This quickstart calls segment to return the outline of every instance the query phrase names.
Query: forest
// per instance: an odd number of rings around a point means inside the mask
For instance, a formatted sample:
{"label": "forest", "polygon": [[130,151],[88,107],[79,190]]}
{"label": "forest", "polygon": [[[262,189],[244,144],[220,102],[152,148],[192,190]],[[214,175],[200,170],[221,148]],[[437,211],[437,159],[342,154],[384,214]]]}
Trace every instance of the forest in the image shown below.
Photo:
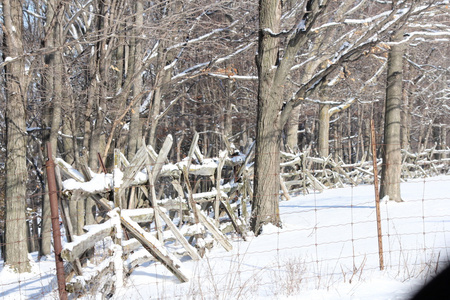
{"label": "forest", "polygon": [[[29,233],[39,235],[32,251],[38,250],[41,256],[51,254],[50,217],[46,176],[47,147],[51,147],[54,159],[59,158],[79,171],[86,165],[93,173],[110,172],[114,169],[115,151],[120,151],[131,162],[142,146],[147,145],[161,153],[168,135],[173,143],[163,163],[176,163],[188,158],[193,162],[193,140],[198,144],[194,151],[210,158],[222,157],[225,149],[228,156],[239,156],[254,147],[251,182],[253,191],[248,227],[257,235],[264,223],[279,225],[280,165],[287,156],[307,152],[311,156],[350,165],[372,158],[371,119],[378,139],[376,156],[383,159],[381,175],[381,197],[387,196],[394,201],[401,201],[399,186],[402,164],[406,155],[414,156],[432,148],[434,157],[446,159],[449,154],[450,105],[449,100],[450,41],[449,0],[302,0],[252,1],[158,0],[154,1],[102,0],[1,0],[1,13],[0,140],[0,222],[2,254],[6,262],[21,272],[28,271],[27,258]],[[94,207],[94,214],[86,213],[84,224],[95,224],[95,202],[87,198],[85,207]],[[181,183],[190,189],[191,174],[186,174]]]}

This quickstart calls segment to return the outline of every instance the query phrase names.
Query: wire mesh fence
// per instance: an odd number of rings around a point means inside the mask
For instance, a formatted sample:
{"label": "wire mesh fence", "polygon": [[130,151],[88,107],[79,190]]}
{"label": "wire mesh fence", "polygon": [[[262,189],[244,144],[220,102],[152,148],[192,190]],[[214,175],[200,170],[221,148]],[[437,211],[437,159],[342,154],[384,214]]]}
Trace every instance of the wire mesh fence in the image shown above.
{"label": "wire mesh fence", "polygon": [[[349,295],[362,293],[358,287],[367,285],[376,279],[383,283],[391,281],[403,289],[397,292],[404,298],[426,278],[435,274],[448,262],[449,241],[448,222],[450,211],[447,184],[450,184],[447,158],[443,156],[433,162],[433,166],[439,166],[429,178],[424,171],[421,178],[402,180],[401,186],[403,202],[398,203],[384,199],[380,201],[384,270],[380,272],[380,256],[378,241],[374,186],[366,182],[356,185],[346,183],[339,187],[325,188],[319,192],[312,183],[308,189],[295,191],[288,201],[281,197],[279,212],[282,222],[282,228],[266,225],[260,236],[254,237],[251,232],[247,232],[245,241],[234,229],[225,235],[233,248],[229,251],[221,246],[208,230],[198,231],[203,234],[200,240],[194,231],[187,240],[198,249],[204,243],[205,255],[199,260],[192,260],[173,237],[163,219],[159,225],[149,218],[143,228],[153,234],[161,229],[165,249],[179,258],[180,267],[190,279],[182,284],[164,264],[148,255],[144,260],[143,248],[124,249],[132,238],[125,233],[118,237],[116,228],[95,243],[93,255],[81,258],[82,274],[78,276],[73,270],[73,262],[66,262],[66,280],[69,284],[77,277],[86,284],[71,295],[90,299],[99,297],[120,299],[227,298],[285,297],[302,295],[306,298],[314,293],[343,293]],[[31,272],[22,274],[15,273],[2,263],[0,274],[0,296],[6,299],[47,299],[59,298],[54,255],[40,257],[35,248],[39,234],[40,212],[30,210],[27,216],[29,234],[26,241],[30,250]],[[214,191],[212,198],[216,197],[215,181],[205,175],[195,175],[191,193],[205,193],[202,189]],[[242,221],[243,202],[247,210],[251,211],[251,202],[241,201],[242,195],[229,202],[239,207],[238,216]],[[166,211],[176,226],[183,230],[182,215],[172,214],[173,206]],[[137,264],[129,264],[125,272],[118,271],[116,257],[123,265],[136,258]],[[60,227],[67,245],[67,219],[60,218]],[[60,188],[59,197],[69,206],[73,205],[66,191]],[[98,223],[111,218],[101,208],[96,212]],[[164,183],[167,190],[171,183],[160,179],[158,200],[167,196],[161,189]],[[208,211],[205,198],[210,196],[205,195],[195,200]],[[315,172],[314,165],[309,171],[316,177],[325,173]],[[112,181],[108,200],[114,201]],[[43,193],[35,193],[28,198],[42,198]],[[222,179],[229,180],[232,176],[224,171]],[[2,255],[6,243],[2,240]],[[392,292],[392,288],[386,287],[386,293]],[[222,215],[219,221],[230,218]],[[110,182],[106,174],[102,180]],[[150,205],[141,202],[141,208]],[[71,239],[77,241],[76,233]],[[68,219],[77,219],[70,215]],[[117,249],[118,243],[123,248]],[[141,190],[134,193],[145,193]]]}

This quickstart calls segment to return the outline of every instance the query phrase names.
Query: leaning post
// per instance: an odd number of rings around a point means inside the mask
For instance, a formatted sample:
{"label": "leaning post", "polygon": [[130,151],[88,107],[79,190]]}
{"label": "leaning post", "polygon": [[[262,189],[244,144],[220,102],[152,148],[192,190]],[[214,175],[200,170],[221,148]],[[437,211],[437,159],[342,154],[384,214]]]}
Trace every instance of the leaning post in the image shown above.
{"label": "leaning post", "polygon": [[62,300],[67,300],[67,295],[65,283],[65,279],[64,266],[63,261],[61,256],[62,248],[60,226],[59,220],[58,205],[58,200],[56,183],[55,168],[55,164],[52,157],[52,153],[51,144],[47,142],[47,156],[48,158],[46,164],[47,177],[49,194],[51,213],[52,228],[54,245],[55,258],[57,278],[58,285],[59,297]]}

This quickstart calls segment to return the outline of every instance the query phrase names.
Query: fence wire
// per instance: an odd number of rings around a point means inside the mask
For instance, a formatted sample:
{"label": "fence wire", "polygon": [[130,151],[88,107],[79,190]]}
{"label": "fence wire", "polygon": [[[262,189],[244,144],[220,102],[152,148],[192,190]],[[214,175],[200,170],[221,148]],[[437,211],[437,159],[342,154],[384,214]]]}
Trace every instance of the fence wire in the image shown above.
{"label": "fence wire", "polygon": [[[396,281],[423,280],[437,273],[449,262],[450,236],[448,221],[450,217],[449,195],[446,191],[450,181],[450,176],[445,174],[407,180],[401,183],[403,203],[381,200],[381,222],[385,271],[380,271],[374,192],[374,185],[362,184],[357,186],[347,185],[343,188],[326,189],[321,192],[310,189],[308,193],[297,193],[290,201],[280,201],[280,216],[284,227],[265,226],[260,237],[249,236],[246,242],[236,233],[226,234],[234,248],[228,253],[216,243],[197,263],[185,256],[180,260],[190,276],[190,281],[182,284],[158,262],[152,261],[146,262],[135,268],[125,280],[123,287],[117,288],[113,284],[116,280],[114,272],[101,275],[100,290],[93,284],[86,286],[83,296],[92,299],[101,294],[106,298],[129,299],[220,298],[252,298],[265,296],[272,297],[297,295],[305,291],[333,289],[336,285],[362,283],[376,276],[387,276]],[[32,267],[31,273],[19,274],[10,271],[1,260],[0,283],[0,299],[53,299],[59,296],[53,255],[39,258],[35,248],[37,232],[33,222],[41,224],[40,211],[31,211],[26,215],[29,226],[28,242]],[[95,244],[95,255],[84,263],[83,276],[87,278],[102,271],[100,265],[111,255],[111,245],[116,242],[111,238],[106,238]],[[176,251],[178,244],[169,240],[167,248]],[[29,201],[42,197],[42,193],[29,194]],[[61,219],[61,229],[64,236],[65,228]],[[2,253],[6,244],[1,239]]]}

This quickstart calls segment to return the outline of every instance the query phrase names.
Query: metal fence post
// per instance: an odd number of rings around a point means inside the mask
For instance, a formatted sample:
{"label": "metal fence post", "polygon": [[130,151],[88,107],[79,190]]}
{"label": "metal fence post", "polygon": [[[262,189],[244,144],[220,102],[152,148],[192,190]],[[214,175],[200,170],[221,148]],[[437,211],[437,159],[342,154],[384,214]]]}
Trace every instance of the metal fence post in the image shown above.
{"label": "metal fence post", "polygon": [[371,123],[371,128],[372,148],[373,164],[374,182],[375,196],[376,212],[377,224],[378,240],[379,260],[380,270],[384,270],[384,261],[383,255],[382,236],[381,223],[380,208],[380,203],[379,190],[377,165],[376,150],[376,144],[375,135],[374,122],[372,118]]}
{"label": "metal fence post", "polygon": [[46,163],[47,178],[49,190],[49,194],[51,213],[52,228],[54,245],[55,258],[57,278],[58,284],[59,298],[62,300],[67,300],[67,295],[65,283],[65,277],[63,261],[61,255],[62,248],[60,226],[59,220],[58,205],[58,199],[56,183],[55,170],[55,164],[52,157],[52,153],[51,144],[47,142],[47,155],[48,159]]}

